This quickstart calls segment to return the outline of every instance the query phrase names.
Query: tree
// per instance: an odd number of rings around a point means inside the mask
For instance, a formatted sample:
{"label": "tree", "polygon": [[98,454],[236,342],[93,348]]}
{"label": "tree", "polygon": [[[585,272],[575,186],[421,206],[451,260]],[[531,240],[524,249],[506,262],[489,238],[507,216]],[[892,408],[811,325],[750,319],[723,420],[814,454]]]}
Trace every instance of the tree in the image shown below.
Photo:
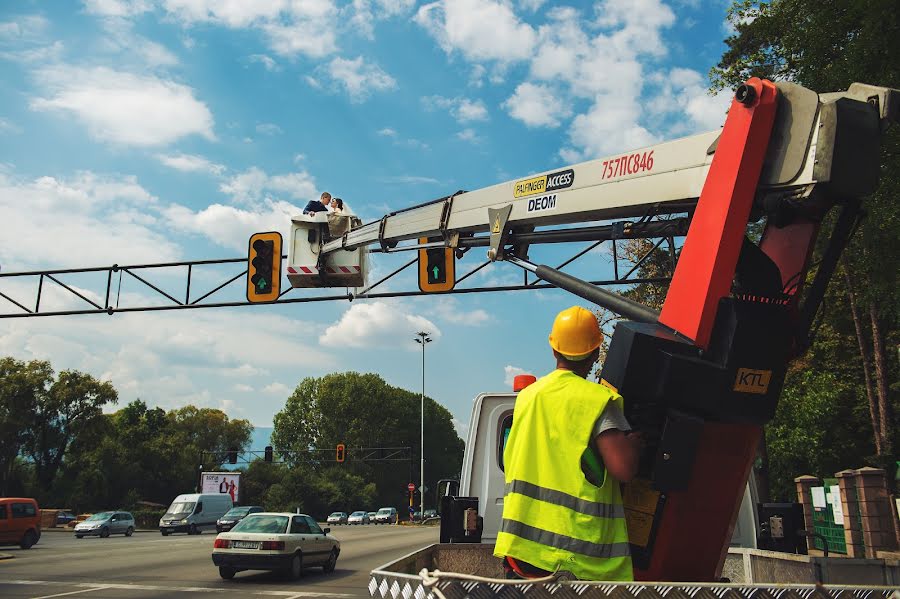
{"label": "tree", "polygon": [[[876,192],[865,201],[866,216],[844,254],[841,271],[829,288],[829,298],[838,308],[825,310],[819,335],[804,364],[825,370],[837,368],[849,374],[859,397],[864,397],[876,457],[867,461],[883,466],[892,465],[896,458],[897,404],[898,388],[889,384],[898,378],[897,354],[886,349],[897,345],[900,313],[900,289],[896,265],[900,258],[900,133],[896,126],[884,136],[881,160],[882,180]],[[900,88],[900,15],[894,0],[775,0],[768,2],[745,0],[733,4],[729,15],[737,33],[725,40],[728,47],[717,67],[711,71],[714,90],[734,86],[751,76],[794,81],[817,91],[842,90],[855,81]],[[821,393],[815,385],[803,384],[795,369],[788,375],[783,401],[806,402],[805,393]],[[777,439],[780,429],[778,417],[767,433],[776,448],[784,445]],[[841,467],[853,466],[852,459],[864,459],[857,453],[847,452]],[[824,222],[820,239],[829,236],[832,223]],[[848,424],[834,419],[826,425],[830,430]],[[773,460],[791,460],[794,456],[788,454],[773,455]],[[855,348],[856,352],[847,356],[846,348]],[[807,472],[818,466],[809,462]]]}
{"label": "tree", "polygon": [[[276,451],[284,453],[292,465],[307,465],[321,470],[333,463],[333,451],[338,442],[347,446],[347,461],[338,470],[360,476],[366,480],[378,479],[377,498],[381,504],[399,506],[404,499],[407,483],[419,479],[416,474],[420,448],[420,394],[390,386],[379,375],[348,372],[331,374],[317,379],[308,378],[301,381],[281,411],[275,416],[272,440]],[[427,487],[434,490],[438,479],[459,476],[464,445],[453,427],[450,413],[432,399],[425,397],[425,446]],[[412,447],[412,459],[410,465],[393,462],[359,462],[354,451],[361,447]]]}
{"label": "tree", "polygon": [[32,416],[40,398],[52,382],[53,372],[48,361],[32,361],[27,363],[7,357],[0,360],[0,496],[8,493],[12,474],[27,438]]}
{"label": "tree", "polygon": [[56,478],[68,450],[79,436],[89,431],[95,426],[104,406],[116,402],[118,398],[116,390],[111,383],[98,381],[90,375],[74,371],[63,371],[48,389],[38,395],[25,436],[24,452],[33,462],[38,485],[43,489],[49,489]]}

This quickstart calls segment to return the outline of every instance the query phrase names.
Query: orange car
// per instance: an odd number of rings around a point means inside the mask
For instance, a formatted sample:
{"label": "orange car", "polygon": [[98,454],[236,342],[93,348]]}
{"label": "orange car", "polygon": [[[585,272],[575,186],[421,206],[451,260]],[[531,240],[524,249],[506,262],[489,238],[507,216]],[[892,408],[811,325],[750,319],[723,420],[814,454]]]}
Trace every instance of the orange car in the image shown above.
{"label": "orange car", "polygon": [[28,549],[38,542],[41,536],[40,513],[36,500],[29,498],[0,498],[0,545],[18,545],[23,549]]}

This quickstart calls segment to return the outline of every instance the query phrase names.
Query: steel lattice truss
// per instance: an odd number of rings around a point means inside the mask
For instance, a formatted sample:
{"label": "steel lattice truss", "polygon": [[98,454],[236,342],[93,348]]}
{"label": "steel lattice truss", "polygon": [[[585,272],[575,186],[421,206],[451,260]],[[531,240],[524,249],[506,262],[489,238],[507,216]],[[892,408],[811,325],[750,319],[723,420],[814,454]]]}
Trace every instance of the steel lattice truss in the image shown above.
{"label": "steel lattice truss", "polygon": [[[379,292],[373,291],[417,263],[418,258],[413,258],[386,276],[363,289],[343,288],[343,292],[297,297],[306,291],[287,287],[273,303],[257,304],[246,301],[220,301],[226,290],[233,291],[235,282],[247,280],[247,257],[237,258],[83,268],[41,270],[24,272],[0,273],[0,318],[22,318],[106,313],[110,315],[118,313],[319,302],[339,300],[350,301],[357,298],[395,298],[428,295],[418,290]],[[657,219],[650,217],[636,222],[625,221],[606,225],[520,234],[516,242],[534,245],[540,243],[593,242],[555,267],[561,270],[604,243],[611,243],[613,278],[587,281],[596,286],[668,282],[676,262],[676,238],[686,235],[689,217]],[[460,294],[545,289],[554,287],[524,272],[521,285],[461,286],[467,279],[492,263],[489,259],[456,278],[454,289],[445,294]],[[632,277],[649,257],[664,244],[670,257],[670,276],[655,278],[636,278]],[[655,240],[654,246],[642,257],[633,263],[623,260],[617,248],[617,240],[636,238]],[[198,291],[195,272],[201,267],[233,265],[235,274]],[[129,305],[121,296],[122,281],[137,282],[140,288],[161,303]],[[42,302],[51,286],[70,299],[76,298],[82,306],[65,309],[42,309]],[[171,294],[154,283],[161,275],[170,276],[173,268],[182,269],[184,277],[182,291]],[[457,252],[460,257],[472,248],[489,246],[489,237],[481,236],[461,239]],[[105,279],[105,283],[88,290],[66,278],[90,273]],[[418,245],[393,248],[372,248],[370,253],[393,253],[418,250]],[[21,288],[29,286],[36,290],[30,299],[23,299]],[[17,286],[18,294],[11,291],[10,286]]]}

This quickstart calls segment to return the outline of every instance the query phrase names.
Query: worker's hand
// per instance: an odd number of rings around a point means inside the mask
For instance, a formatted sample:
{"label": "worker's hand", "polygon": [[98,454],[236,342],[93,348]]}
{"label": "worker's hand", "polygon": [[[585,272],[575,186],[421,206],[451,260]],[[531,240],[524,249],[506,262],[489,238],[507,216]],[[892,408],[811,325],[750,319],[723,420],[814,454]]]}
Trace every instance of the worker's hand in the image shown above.
{"label": "worker's hand", "polygon": [[597,436],[595,442],[599,453],[608,472],[617,480],[621,482],[630,482],[637,473],[641,450],[644,443],[640,433],[633,433],[627,434],[623,431],[612,429],[604,432]]}

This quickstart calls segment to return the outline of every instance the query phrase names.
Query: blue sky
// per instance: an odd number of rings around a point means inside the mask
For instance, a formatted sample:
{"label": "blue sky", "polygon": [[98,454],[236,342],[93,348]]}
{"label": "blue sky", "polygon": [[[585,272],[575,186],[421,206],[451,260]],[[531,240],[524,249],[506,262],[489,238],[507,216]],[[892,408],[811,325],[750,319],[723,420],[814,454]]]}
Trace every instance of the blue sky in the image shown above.
{"label": "blue sky", "polygon": [[[707,95],[707,72],[721,55],[728,30],[724,0],[559,2],[540,0],[353,0],[86,0],[82,2],[5,2],[0,12],[0,268],[6,271],[241,257],[253,231],[289,230],[290,217],[325,189],[344,199],[364,221],[463,189],[468,190],[718,127],[723,123],[728,94]],[[57,369],[79,369],[114,382],[122,404],[137,398],[168,409],[189,403],[218,408],[266,427],[301,378],[348,370],[377,372],[392,384],[418,391],[421,386],[421,349],[412,339],[418,329],[433,333],[427,349],[426,392],[448,408],[465,432],[473,398],[481,391],[508,390],[515,372],[545,373],[553,366],[546,336],[555,313],[577,301],[561,291],[541,291],[150,313],[0,320],[0,354],[23,359],[49,359]],[[594,251],[566,270],[590,278],[609,275],[608,251]],[[475,285],[521,281],[521,270],[498,263],[471,277]],[[391,271],[410,256],[373,256],[370,282]],[[580,248],[535,248],[535,261],[557,264]],[[0,281],[0,290],[26,301],[35,292],[25,284]],[[382,287],[384,291],[416,288],[411,270]],[[198,287],[236,273],[211,269],[195,274]],[[153,281],[165,289],[183,289],[183,275],[173,272]],[[153,303],[140,288],[124,284],[122,298]],[[482,250],[474,250],[457,266],[460,273],[480,263]],[[51,291],[43,307],[66,307],[73,301]],[[242,298],[240,283],[223,291],[222,302]],[[66,280],[90,295],[91,277]]]}

